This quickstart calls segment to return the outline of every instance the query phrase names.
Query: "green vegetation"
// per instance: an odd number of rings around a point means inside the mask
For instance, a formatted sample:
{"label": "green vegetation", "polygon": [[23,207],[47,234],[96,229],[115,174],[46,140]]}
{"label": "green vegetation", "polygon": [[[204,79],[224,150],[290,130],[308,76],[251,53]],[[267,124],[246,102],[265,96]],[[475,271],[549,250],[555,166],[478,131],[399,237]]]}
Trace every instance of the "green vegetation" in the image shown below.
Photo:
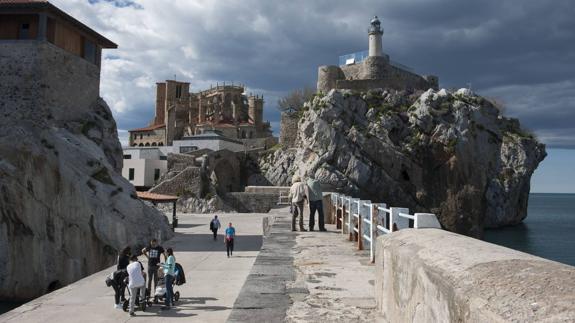
{"label": "green vegetation", "polygon": [[283,148],[283,145],[280,143],[277,144],[273,146],[268,149],[269,152],[274,152]]}

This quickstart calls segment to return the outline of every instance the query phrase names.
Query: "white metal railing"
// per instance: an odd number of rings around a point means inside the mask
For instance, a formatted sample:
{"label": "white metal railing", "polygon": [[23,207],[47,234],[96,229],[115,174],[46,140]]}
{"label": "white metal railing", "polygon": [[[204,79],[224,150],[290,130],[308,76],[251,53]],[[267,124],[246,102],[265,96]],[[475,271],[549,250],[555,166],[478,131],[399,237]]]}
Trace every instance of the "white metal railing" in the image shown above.
{"label": "white metal railing", "polygon": [[391,233],[402,229],[411,228],[419,229],[424,228],[442,228],[435,215],[430,213],[418,213],[410,214],[408,208],[392,207],[388,207],[386,203],[374,203],[368,200],[363,200],[337,193],[331,193],[331,200],[333,205],[332,212],[335,212],[336,221],[337,227],[342,229],[342,234],[348,234],[350,241],[357,241],[359,250],[364,249],[364,241],[369,244],[371,261],[375,261],[375,241],[378,236]]}
{"label": "white metal railing", "polygon": [[284,195],[280,193],[279,197],[278,198],[278,205],[286,205],[290,204],[289,197],[288,195]]}

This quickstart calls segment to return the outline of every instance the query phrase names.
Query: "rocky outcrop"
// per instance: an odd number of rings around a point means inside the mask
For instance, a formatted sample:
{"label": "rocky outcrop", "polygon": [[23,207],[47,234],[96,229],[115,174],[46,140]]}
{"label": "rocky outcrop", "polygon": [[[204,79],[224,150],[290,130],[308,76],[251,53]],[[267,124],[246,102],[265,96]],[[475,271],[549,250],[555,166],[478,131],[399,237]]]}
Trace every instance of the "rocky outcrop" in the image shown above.
{"label": "rocky outcrop", "polygon": [[[204,198],[193,196],[185,195],[180,197],[176,203],[176,208],[177,212],[186,213],[198,213],[203,214],[219,212],[236,212],[236,210],[227,204],[221,197],[217,195],[213,196],[207,196]],[[167,212],[171,211],[172,205],[165,205],[160,207]]]}
{"label": "rocky outcrop", "polygon": [[153,237],[165,240],[173,235],[164,214],[147,206],[137,198],[133,186],[119,174],[122,164],[122,153],[111,111],[103,100],[98,100],[89,106],[78,106],[73,115],[58,117],[54,112],[61,107],[47,104],[27,104],[25,100],[12,100],[14,96],[4,97],[0,105],[0,221],[0,299],[23,300],[39,296],[113,264],[118,250],[126,246],[141,246]]}
{"label": "rocky outcrop", "polygon": [[332,90],[325,96],[319,95],[305,105],[299,124],[298,148],[272,152],[260,157],[260,169],[273,185],[289,185],[293,174],[314,173],[328,189],[394,206],[408,207],[415,212],[431,212],[437,214],[442,225],[448,230],[480,237],[484,228],[516,224],[522,221],[526,215],[530,178],[534,170],[546,155],[544,147],[530,134],[521,128],[517,120],[503,117],[490,102],[466,89],[451,92],[446,90],[413,93],[402,91],[374,90],[364,93],[357,93],[347,90]]}

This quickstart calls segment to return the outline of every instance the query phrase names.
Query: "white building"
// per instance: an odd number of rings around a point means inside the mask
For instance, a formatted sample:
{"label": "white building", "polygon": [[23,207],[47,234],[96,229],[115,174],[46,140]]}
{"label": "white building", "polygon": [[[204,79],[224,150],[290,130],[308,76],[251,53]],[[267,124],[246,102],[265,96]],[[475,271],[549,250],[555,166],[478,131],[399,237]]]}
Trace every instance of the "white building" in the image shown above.
{"label": "white building", "polygon": [[167,154],[159,149],[167,147],[132,147],[123,149],[123,163],[122,176],[127,179],[136,187],[148,188],[154,186],[160,177],[166,173],[167,169]]}
{"label": "white building", "polygon": [[150,188],[156,185],[159,178],[167,172],[167,157],[169,153],[173,153],[180,154],[202,149],[217,151],[225,149],[236,152],[244,151],[244,146],[242,142],[224,136],[217,131],[209,130],[202,134],[182,138],[182,140],[173,140],[173,146],[141,147],[124,147],[123,152],[123,162],[122,176],[127,179],[137,188]]}
{"label": "white building", "polygon": [[209,149],[213,151],[217,151],[225,149],[235,152],[245,151],[243,142],[226,137],[217,130],[205,130],[204,133],[188,137],[185,137],[180,140],[174,140],[171,153],[184,153],[201,149]]}

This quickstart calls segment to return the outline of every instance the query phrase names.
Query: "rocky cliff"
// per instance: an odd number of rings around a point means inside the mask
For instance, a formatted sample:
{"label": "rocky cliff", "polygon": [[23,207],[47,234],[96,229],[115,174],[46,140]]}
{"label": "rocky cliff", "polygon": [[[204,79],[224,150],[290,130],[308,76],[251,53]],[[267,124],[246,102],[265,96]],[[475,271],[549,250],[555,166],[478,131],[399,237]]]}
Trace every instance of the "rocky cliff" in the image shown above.
{"label": "rocky cliff", "polygon": [[111,111],[103,100],[98,100],[89,106],[76,106],[72,113],[66,113],[63,109],[33,95],[36,90],[30,92],[17,81],[12,89],[7,85],[1,86],[0,117],[0,256],[0,299],[23,300],[39,296],[113,264],[119,249],[129,245],[142,245],[153,237],[164,240],[172,236],[166,217],[158,211],[147,206],[137,198],[133,186],[119,174],[122,166],[122,153]]}
{"label": "rocky cliff", "polygon": [[497,108],[487,100],[465,89],[452,92],[444,90],[413,93],[401,91],[373,90],[366,93],[356,93],[346,90],[332,90],[326,96],[318,95],[304,106],[298,126],[299,138],[295,149],[281,149],[263,156],[259,161],[262,174],[274,185],[288,185],[294,172],[303,175],[312,171],[328,189],[394,206],[408,207],[411,211],[436,213],[444,229],[480,237],[484,228],[516,224],[522,221],[526,215],[531,174],[546,155],[544,146],[520,126],[518,120],[503,117]]}

